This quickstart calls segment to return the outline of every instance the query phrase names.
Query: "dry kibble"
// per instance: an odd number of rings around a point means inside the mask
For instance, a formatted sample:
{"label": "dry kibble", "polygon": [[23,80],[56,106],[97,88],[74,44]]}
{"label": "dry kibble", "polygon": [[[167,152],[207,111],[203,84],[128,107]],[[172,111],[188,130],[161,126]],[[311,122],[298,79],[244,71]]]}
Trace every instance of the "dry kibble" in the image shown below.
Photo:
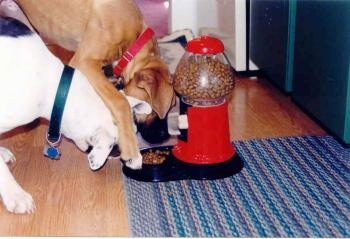
{"label": "dry kibble", "polygon": [[166,157],[170,155],[170,151],[166,150],[150,150],[142,154],[143,158],[143,164],[153,165],[157,165],[163,163],[166,159]]}
{"label": "dry kibble", "polygon": [[191,100],[214,100],[227,95],[234,87],[234,75],[230,66],[212,57],[198,57],[194,55],[186,59],[181,61],[177,67],[174,77],[174,87],[175,91],[187,99]]}

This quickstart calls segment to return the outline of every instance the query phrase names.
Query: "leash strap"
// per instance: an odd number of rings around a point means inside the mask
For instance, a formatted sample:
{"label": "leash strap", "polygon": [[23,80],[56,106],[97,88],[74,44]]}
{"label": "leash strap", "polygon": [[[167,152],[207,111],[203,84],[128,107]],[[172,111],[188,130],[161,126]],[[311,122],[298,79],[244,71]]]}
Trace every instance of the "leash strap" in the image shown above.
{"label": "leash strap", "polygon": [[62,73],[56,94],[54,103],[49,124],[49,128],[47,134],[47,141],[50,146],[54,147],[58,145],[60,141],[61,137],[60,129],[61,127],[61,122],[66,101],[69,90],[74,72],[73,68],[66,65],[65,65]]}
{"label": "leash strap", "polygon": [[145,44],[148,41],[154,36],[154,32],[151,28],[147,28],[137,39],[126,51],[121,58],[118,63],[114,68],[114,75],[118,77],[120,76],[123,70],[127,65],[134,57],[138,52]]}

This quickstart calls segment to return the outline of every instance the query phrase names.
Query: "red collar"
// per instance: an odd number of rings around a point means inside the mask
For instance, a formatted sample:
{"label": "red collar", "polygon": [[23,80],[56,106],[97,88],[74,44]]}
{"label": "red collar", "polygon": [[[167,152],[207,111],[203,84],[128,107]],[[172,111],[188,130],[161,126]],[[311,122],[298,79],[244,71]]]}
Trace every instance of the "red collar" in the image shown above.
{"label": "red collar", "polygon": [[153,37],[154,33],[154,32],[151,28],[147,28],[136,40],[125,52],[120,60],[119,60],[117,65],[115,66],[113,71],[115,76],[119,77],[121,74],[123,70],[127,65],[134,57],[145,44],[145,43]]}

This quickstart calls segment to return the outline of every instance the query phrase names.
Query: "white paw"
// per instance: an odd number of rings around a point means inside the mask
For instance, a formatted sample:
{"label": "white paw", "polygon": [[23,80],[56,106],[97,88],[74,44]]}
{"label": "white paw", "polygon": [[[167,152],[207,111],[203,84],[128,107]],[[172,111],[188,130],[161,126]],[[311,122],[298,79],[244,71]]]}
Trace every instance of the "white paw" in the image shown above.
{"label": "white paw", "polygon": [[11,163],[15,161],[15,157],[11,151],[6,148],[2,147],[0,147],[0,160],[2,160],[6,163]]}
{"label": "white paw", "polygon": [[12,188],[5,193],[3,194],[2,199],[5,206],[8,211],[10,212],[19,214],[30,213],[34,212],[35,208],[35,205],[31,195],[18,186]]}
{"label": "white paw", "polygon": [[132,169],[141,169],[142,167],[142,156],[139,152],[138,155],[139,156],[129,159],[131,160],[126,161],[126,166]]}
{"label": "white paw", "polygon": [[90,153],[88,156],[89,165],[91,170],[97,170],[102,167],[105,163],[107,159],[107,157],[98,157],[94,154]]}

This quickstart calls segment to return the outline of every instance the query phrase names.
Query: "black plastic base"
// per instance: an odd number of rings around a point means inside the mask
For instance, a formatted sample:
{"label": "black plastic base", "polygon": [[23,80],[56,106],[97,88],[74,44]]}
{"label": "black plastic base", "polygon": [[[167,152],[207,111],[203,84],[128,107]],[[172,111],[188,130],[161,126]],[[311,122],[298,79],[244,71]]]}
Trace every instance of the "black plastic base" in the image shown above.
{"label": "black plastic base", "polygon": [[[192,164],[181,161],[175,158],[173,154],[171,153],[166,156],[165,162],[155,165],[143,164],[142,169],[138,170],[134,170],[127,167],[123,164],[123,172],[126,176],[139,181],[150,182],[160,182],[182,180],[190,179],[199,180],[211,180],[229,177],[240,172],[243,168],[244,164],[240,157],[236,154],[231,158],[225,162],[212,164]],[[141,150],[141,154],[151,150],[153,151],[158,150],[170,151],[171,152],[172,146],[163,146],[159,147],[155,147]]]}

